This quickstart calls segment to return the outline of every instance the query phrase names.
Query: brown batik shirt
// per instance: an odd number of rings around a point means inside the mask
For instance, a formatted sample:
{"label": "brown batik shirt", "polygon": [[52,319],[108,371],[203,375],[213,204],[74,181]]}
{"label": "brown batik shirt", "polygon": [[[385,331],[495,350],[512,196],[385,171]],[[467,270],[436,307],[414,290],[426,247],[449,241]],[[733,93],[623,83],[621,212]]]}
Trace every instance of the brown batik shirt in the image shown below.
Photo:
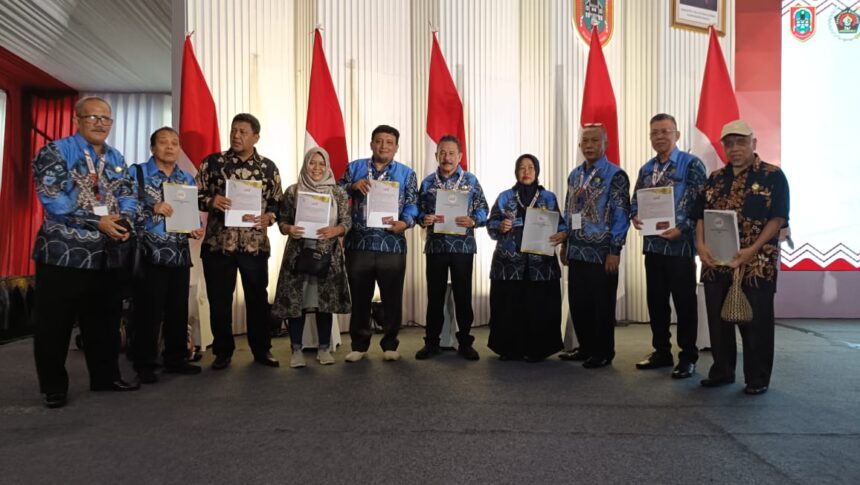
{"label": "brown batik shirt", "polygon": [[208,213],[206,232],[203,242],[204,250],[227,252],[243,252],[253,254],[270,253],[270,244],[267,234],[267,229],[259,229],[251,227],[225,227],[224,211],[212,208],[211,204],[215,195],[226,196],[226,180],[254,180],[262,183],[262,214],[271,213],[277,215],[282,195],[281,179],[278,170],[273,161],[259,155],[255,148],[253,155],[244,162],[231,150],[210,155],[203,161],[196,178],[198,189],[198,198],[199,210]]}

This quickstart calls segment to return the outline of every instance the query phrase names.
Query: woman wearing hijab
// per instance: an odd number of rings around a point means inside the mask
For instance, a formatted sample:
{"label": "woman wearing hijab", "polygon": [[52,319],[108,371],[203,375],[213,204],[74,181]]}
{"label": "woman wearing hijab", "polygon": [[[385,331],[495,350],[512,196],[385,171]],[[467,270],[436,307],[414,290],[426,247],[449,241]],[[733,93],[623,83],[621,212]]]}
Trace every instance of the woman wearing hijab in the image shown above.
{"label": "woman wearing hijab", "polygon": [[[337,186],[330,164],[329,154],[321,146],[307,150],[297,184],[292,185],[285,191],[279,219],[280,232],[289,237],[283,257],[272,312],[277,317],[288,320],[292,349],[291,368],[305,367],[305,362],[302,353],[302,338],[306,313],[315,313],[319,342],[317,360],[324,365],[333,364],[335,360],[331,353],[332,313],[350,313],[351,305],[342,248],[338,238],[346,234],[351,226],[351,219],[345,190]],[[328,196],[331,204],[328,225],[309,234],[296,221],[297,202],[300,195],[307,200],[312,200],[312,194]]]}
{"label": "woman wearing hijab", "polygon": [[487,225],[488,233],[497,243],[493,256],[490,274],[491,283],[490,298],[490,333],[488,347],[499,355],[501,360],[525,360],[529,362],[539,362],[564,348],[561,336],[561,270],[555,255],[551,256],[521,252],[524,224],[527,208],[538,208],[559,213],[557,232],[549,240],[555,247],[566,239],[567,228],[555,195],[540,185],[538,179],[540,168],[538,158],[525,153],[517,159],[515,167],[516,185],[500,194],[492,208]]}

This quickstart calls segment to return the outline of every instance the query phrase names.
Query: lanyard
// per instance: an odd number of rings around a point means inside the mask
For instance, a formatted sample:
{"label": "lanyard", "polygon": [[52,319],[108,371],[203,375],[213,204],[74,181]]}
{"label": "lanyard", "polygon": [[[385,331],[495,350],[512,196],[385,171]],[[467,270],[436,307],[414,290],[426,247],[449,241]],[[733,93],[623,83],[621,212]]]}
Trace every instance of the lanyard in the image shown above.
{"label": "lanyard", "polygon": [[97,172],[92,157],[85,146],[83,150],[88,168],[90,181],[91,181],[93,194],[97,200],[101,200],[101,195],[99,189],[99,180],[106,166],[106,161],[104,155],[99,155],[99,159],[100,165]]}
{"label": "lanyard", "polygon": [[[540,190],[537,190],[534,196],[528,206],[528,208],[533,208],[535,205],[540,195]],[[518,205],[524,209],[526,209],[526,207],[523,203],[520,197],[518,192],[515,192],[515,194]]]}
{"label": "lanyard", "polygon": [[388,168],[393,161],[389,162],[383,170],[379,178],[374,178],[372,174],[372,158],[368,162],[368,172],[367,176],[368,180],[372,180],[383,181],[388,177]]}
{"label": "lanyard", "polygon": [[585,190],[587,186],[591,181],[598,171],[599,170],[595,167],[586,179],[585,176],[585,168],[580,174],[578,184],[577,196],[581,196]]}
{"label": "lanyard", "polygon": [[[447,189],[444,182],[439,178],[438,170],[434,173],[436,186],[438,189],[449,190],[454,190],[454,191],[458,190],[464,177],[463,174],[459,176],[456,183],[452,189]],[[454,173],[456,174],[456,170]]]}
{"label": "lanyard", "polygon": [[658,167],[659,163],[655,160],[655,161],[652,173],[652,186],[656,187],[658,182],[662,179],[671,164],[671,160],[667,160],[664,164],[664,168],[658,172]]}

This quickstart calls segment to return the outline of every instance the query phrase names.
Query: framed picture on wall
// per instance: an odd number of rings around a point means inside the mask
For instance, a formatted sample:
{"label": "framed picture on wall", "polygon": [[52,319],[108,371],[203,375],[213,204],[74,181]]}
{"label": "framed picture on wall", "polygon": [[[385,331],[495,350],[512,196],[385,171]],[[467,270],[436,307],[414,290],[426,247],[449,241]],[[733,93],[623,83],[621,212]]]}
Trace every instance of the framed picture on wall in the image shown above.
{"label": "framed picture on wall", "polygon": [[672,0],[672,27],[696,31],[707,32],[710,25],[714,25],[717,31],[721,35],[725,34],[726,0]]}

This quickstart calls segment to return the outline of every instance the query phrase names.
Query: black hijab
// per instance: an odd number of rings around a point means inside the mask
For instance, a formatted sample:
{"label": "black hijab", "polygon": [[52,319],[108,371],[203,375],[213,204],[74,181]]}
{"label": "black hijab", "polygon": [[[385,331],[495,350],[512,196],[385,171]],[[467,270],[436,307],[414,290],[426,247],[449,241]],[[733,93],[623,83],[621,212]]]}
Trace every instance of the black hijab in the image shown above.
{"label": "black hijab", "polygon": [[535,179],[531,184],[525,185],[519,182],[518,180],[513,188],[517,193],[523,205],[527,206],[532,200],[539,189],[543,189],[539,184],[539,179],[540,167],[539,160],[534,155],[528,154],[524,154],[517,158],[515,165],[515,178],[516,176],[516,172],[522,160],[529,160],[533,163],[535,171]]}

